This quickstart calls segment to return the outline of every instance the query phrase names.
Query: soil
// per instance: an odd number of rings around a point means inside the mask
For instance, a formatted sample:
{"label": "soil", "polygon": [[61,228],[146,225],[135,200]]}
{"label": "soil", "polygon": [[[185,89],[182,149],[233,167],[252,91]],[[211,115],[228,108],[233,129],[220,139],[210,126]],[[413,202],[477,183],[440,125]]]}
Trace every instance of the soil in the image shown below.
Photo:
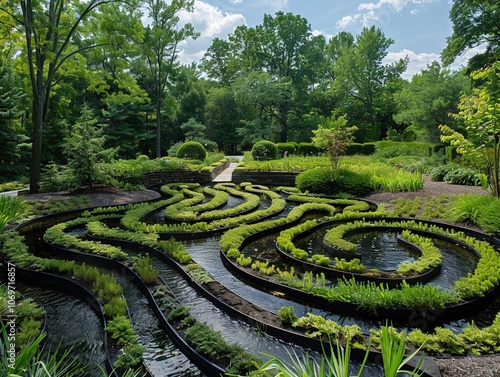
{"label": "soil", "polygon": [[[108,187],[96,187],[92,190],[84,190],[76,193],[60,192],[22,196],[26,200],[37,200],[62,199],[82,194],[89,197],[93,206],[118,205],[156,199],[160,197],[159,193],[149,190],[130,192]],[[500,354],[491,356],[471,357],[457,357],[435,358],[437,364],[443,377],[500,377]],[[372,194],[365,197],[367,199],[383,205],[388,211],[394,206],[391,202],[395,199],[400,198],[413,199],[417,197],[438,196],[442,194],[453,195],[470,194],[487,195],[488,191],[480,187],[454,185],[443,182],[434,182],[424,176],[424,189],[414,192],[401,192],[393,193],[381,192]],[[239,298],[230,292],[225,292],[229,296],[225,298],[236,306],[241,305]],[[263,322],[274,321],[274,318],[265,318]],[[253,315],[259,316],[259,311],[252,310]],[[224,292],[219,292],[219,295],[224,296]]]}

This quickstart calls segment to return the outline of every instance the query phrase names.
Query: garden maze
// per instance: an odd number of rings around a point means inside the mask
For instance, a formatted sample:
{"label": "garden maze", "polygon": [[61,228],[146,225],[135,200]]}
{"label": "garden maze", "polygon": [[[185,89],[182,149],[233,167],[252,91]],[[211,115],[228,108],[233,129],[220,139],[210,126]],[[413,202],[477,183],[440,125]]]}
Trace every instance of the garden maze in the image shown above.
{"label": "garden maze", "polygon": [[[295,344],[294,350],[311,349],[321,352],[323,342],[333,339],[352,343],[357,350],[370,344],[376,350],[379,326],[392,323],[396,334],[405,334],[408,348],[421,348],[428,355],[483,355],[500,352],[500,319],[498,297],[500,290],[500,241],[481,232],[444,223],[396,217],[367,201],[349,198],[331,198],[309,195],[288,187],[270,188],[249,183],[220,183],[209,187],[193,183],[161,185],[162,199],[116,207],[106,207],[54,214],[22,224],[16,233],[6,233],[2,250],[28,281],[48,281],[68,289],[71,283],[82,286],[95,303],[90,306],[102,314],[108,368],[117,367],[119,371],[142,364],[151,375],[166,375],[166,368],[172,371],[171,375],[218,375],[226,371],[243,374],[252,369],[252,361],[262,357],[261,352],[272,353],[285,344]],[[370,358],[377,370],[377,354],[375,350]],[[427,375],[435,375],[430,366]]]}

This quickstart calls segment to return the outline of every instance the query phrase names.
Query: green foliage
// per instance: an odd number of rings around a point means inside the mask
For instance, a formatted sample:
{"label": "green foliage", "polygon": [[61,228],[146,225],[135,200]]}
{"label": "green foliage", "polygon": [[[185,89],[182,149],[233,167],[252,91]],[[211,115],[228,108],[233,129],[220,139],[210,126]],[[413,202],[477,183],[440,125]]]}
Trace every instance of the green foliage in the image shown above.
{"label": "green foliage", "polygon": [[8,222],[16,217],[20,210],[23,203],[16,198],[13,198],[9,196],[0,196],[0,234],[3,232],[4,228]]}
{"label": "green foliage", "polygon": [[255,369],[255,366],[258,361],[255,357],[247,352],[240,346],[228,344],[219,332],[212,329],[205,323],[197,322],[185,331],[185,340],[189,343],[199,352],[217,362],[227,368],[227,373],[238,375],[245,375]]}
{"label": "green foliage", "polygon": [[137,272],[143,281],[147,284],[153,284],[158,281],[159,271],[153,268],[151,257],[147,254],[146,256],[139,255],[133,262],[132,268]]}
{"label": "green foliage", "polygon": [[99,274],[93,284],[93,288],[99,297],[102,302],[107,303],[116,296],[120,296],[123,292],[122,287],[113,275],[109,274]]}
{"label": "green foliage", "polygon": [[273,142],[266,140],[262,140],[255,142],[252,148],[252,156],[254,160],[275,160],[278,156],[278,150],[277,146]]}
{"label": "green foliage", "polygon": [[346,193],[355,196],[362,196],[367,194],[372,191],[369,174],[363,173],[358,173],[351,170],[343,169],[338,169],[334,171],[326,169],[312,169],[300,173],[296,178],[296,186],[302,191],[307,191],[315,193],[327,194],[332,195],[342,193]]}
{"label": "green foliage", "polygon": [[114,296],[108,303],[104,304],[104,309],[105,315],[109,318],[113,318],[119,316],[125,316],[127,312],[127,304],[125,298],[118,296]]}
{"label": "green foliage", "polygon": [[[12,366],[9,361],[7,352],[2,352],[0,356],[0,374],[2,375],[15,377],[20,376],[25,376],[28,370],[29,376],[71,377],[75,377],[84,375],[84,368],[77,364],[76,359],[70,360],[69,356],[70,350],[66,350],[61,353],[60,345],[50,352],[42,346],[46,335],[47,334],[43,333],[34,338],[16,354],[15,361]],[[10,339],[7,329],[7,324],[1,324],[2,342],[4,349],[9,350],[14,347]]]}
{"label": "green foliage", "polygon": [[371,155],[375,153],[376,145],[375,143],[352,143],[347,146],[345,153],[347,155]]}
{"label": "green foliage", "polygon": [[301,142],[300,144],[299,142],[299,147],[298,152],[300,156],[318,156],[319,154],[319,149],[311,142]]}
{"label": "green foliage", "polygon": [[286,157],[294,155],[298,152],[298,145],[295,143],[287,142],[289,143],[276,143],[277,151],[277,156],[280,157]]}
{"label": "green foliage", "polygon": [[432,149],[433,145],[429,143],[413,142],[403,142],[385,141],[375,142],[375,147],[376,149],[374,157],[381,159],[385,159],[394,157],[409,156],[416,156],[427,157],[432,154]]}
{"label": "green foliage", "polygon": [[125,346],[130,345],[137,344],[137,340],[136,335],[131,325],[130,321],[127,317],[123,316],[117,316],[108,322],[108,326],[104,329],[110,333],[112,338],[116,341],[117,345],[121,345]]}
{"label": "green foliage", "polygon": [[175,306],[170,312],[167,318],[168,321],[178,321],[188,316],[191,308],[187,306],[183,306],[179,305],[180,306]]}
{"label": "green foliage", "polygon": [[123,347],[122,352],[118,357],[118,359],[113,366],[116,368],[120,368],[124,370],[130,370],[135,367],[138,367],[142,362],[143,354],[146,348],[137,344],[128,344]]}
{"label": "green foliage", "polygon": [[348,261],[347,262],[344,258],[340,258],[340,259],[336,257],[335,260],[335,268],[344,271],[360,273],[366,270],[364,266],[359,258],[354,258]]}
{"label": "green foliage", "polygon": [[94,183],[101,181],[102,177],[98,167],[99,162],[109,160],[113,151],[104,149],[105,138],[103,134],[103,128],[97,128],[97,120],[90,109],[86,107],[82,108],[81,116],[76,123],[72,127],[72,132],[69,137],[65,140],[65,152],[68,157],[68,165],[78,186],[84,186],[89,185],[91,188]]}
{"label": "green foliage", "polygon": [[338,169],[340,162],[341,156],[345,154],[348,147],[354,140],[354,133],[359,129],[355,126],[347,127],[347,119],[345,115],[339,117],[336,119],[330,118],[324,119],[322,123],[317,129],[313,131],[314,135],[312,139],[313,144],[319,149],[327,152],[333,169]]}
{"label": "green foliage", "polygon": [[454,199],[450,207],[449,211],[444,214],[446,220],[454,222],[461,222],[465,223],[469,222],[478,226],[489,234],[499,234],[500,230],[500,219],[498,215],[500,208],[500,199],[492,196],[482,195],[462,195]]}
{"label": "green foliage", "polygon": [[387,325],[381,327],[380,334],[380,349],[381,349],[384,372],[384,377],[396,377],[397,374],[404,373],[413,376],[422,376],[424,372],[418,371],[423,361],[423,356],[412,371],[405,369],[405,364],[415,357],[419,351],[418,349],[408,356],[405,356],[406,352],[406,333],[396,334],[392,328]]}
{"label": "green foliage", "polygon": [[177,157],[187,159],[204,161],[207,155],[207,151],[201,143],[193,141],[188,141],[180,146],[177,152]]}
{"label": "green foliage", "polygon": [[371,177],[371,183],[374,191],[398,192],[413,191],[417,191],[423,188],[423,178],[421,173],[412,173],[400,170],[391,175],[376,174]]}
{"label": "green foliage", "polygon": [[191,261],[191,257],[184,247],[180,241],[176,241],[173,237],[167,240],[158,242],[158,247],[163,251],[169,255],[174,259],[181,264],[187,264]]}
{"label": "green foliage", "polygon": [[292,325],[298,318],[295,313],[294,308],[293,306],[287,307],[288,306],[283,306],[278,310],[278,314],[280,321],[284,324],[288,325]]}

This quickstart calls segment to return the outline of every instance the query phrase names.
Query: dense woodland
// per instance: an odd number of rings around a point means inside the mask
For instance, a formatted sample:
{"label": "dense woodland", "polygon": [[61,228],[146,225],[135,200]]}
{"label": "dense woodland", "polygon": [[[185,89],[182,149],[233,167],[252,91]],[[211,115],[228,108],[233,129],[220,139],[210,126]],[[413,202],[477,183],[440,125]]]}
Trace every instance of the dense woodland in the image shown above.
{"label": "dense woodland", "polygon": [[[457,140],[455,130],[468,137],[470,115],[478,114],[481,100],[497,107],[487,118],[476,119],[476,125],[490,124],[484,135],[498,135],[499,70],[500,7],[495,0],[455,0],[450,15],[454,30],[442,55],[443,64],[435,61],[409,81],[402,78],[408,62],[404,59],[388,65],[382,62],[393,42],[377,27],[364,28],[357,36],[342,31],[327,41],[323,35],[313,35],[308,21],[299,15],[279,12],[265,17],[257,27],[238,26],[226,40],[215,39],[199,64],[184,66],[179,63],[179,46],[199,36],[192,25],[179,23],[179,11],[193,9],[194,0],[155,0],[111,1],[2,0],[0,7],[0,181],[30,177],[31,190],[37,192],[41,173],[50,166],[67,164],[67,152],[75,138],[75,131],[88,121],[98,129],[100,143],[110,159],[133,159],[140,155],[163,157],[173,153],[181,141],[197,140],[209,149],[231,154],[250,148],[255,141],[265,139],[275,142],[310,141],[319,125],[344,115],[348,125],[358,128],[353,140],[357,142],[389,140],[439,142],[444,129],[452,142]],[[460,71],[452,71],[446,67],[465,51],[476,46],[484,46],[484,53],[476,56]]]}

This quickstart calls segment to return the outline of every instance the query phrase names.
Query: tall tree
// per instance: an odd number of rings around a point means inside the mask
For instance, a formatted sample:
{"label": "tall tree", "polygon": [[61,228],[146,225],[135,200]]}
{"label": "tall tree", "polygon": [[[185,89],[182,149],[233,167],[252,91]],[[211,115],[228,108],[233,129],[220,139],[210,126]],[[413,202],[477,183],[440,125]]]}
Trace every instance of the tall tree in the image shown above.
{"label": "tall tree", "polygon": [[452,23],[453,31],[452,35],[447,38],[447,45],[442,53],[442,60],[445,65],[449,65],[469,49],[485,44],[487,48],[485,52],[474,57],[470,62],[472,70],[483,67],[500,58],[500,3],[496,0],[455,0],[450,11],[450,19]]}
{"label": "tall tree", "polygon": [[162,111],[163,101],[167,87],[171,84],[170,80],[172,72],[176,67],[179,51],[178,47],[179,43],[189,38],[197,38],[198,35],[191,24],[187,23],[179,28],[179,12],[184,11],[192,12],[194,5],[194,0],[172,0],[169,4],[163,0],[146,0],[146,4],[151,22],[146,31],[143,48],[143,53],[148,65],[150,75],[154,89],[154,96],[156,112],[156,157],[161,158],[161,143]]}
{"label": "tall tree", "polygon": [[[304,113],[303,104],[307,101],[308,95],[313,89],[322,70],[317,68],[322,64],[323,52],[326,43],[323,36],[313,36],[307,20],[300,16],[289,13],[277,12],[274,17],[266,14],[261,25],[251,28],[244,26],[239,27],[229,36],[228,41],[216,40],[205,56],[201,68],[206,69],[209,77],[213,78],[222,77],[218,83],[228,85],[242,79],[241,76],[248,76],[247,89],[255,88],[260,95],[255,103],[260,119],[247,119],[248,124],[262,123],[263,110],[267,118],[272,118],[280,130],[279,140],[287,142],[290,124],[289,119],[291,114],[301,115]],[[274,99],[263,91],[261,85],[251,86],[256,83],[261,83],[262,77],[256,80],[255,72],[263,72],[268,76],[265,80],[270,92],[279,93],[279,98]],[[270,102],[264,103],[266,97]]]}
{"label": "tall tree", "polygon": [[32,95],[32,154],[30,166],[30,191],[36,194],[39,190],[40,173],[41,167],[43,130],[48,118],[49,112],[50,94],[58,72],[66,62],[77,55],[81,50],[75,47],[74,39],[79,37],[79,29],[84,20],[98,7],[103,4],[122,0],[88,0],[85,4],[77,0],[60,1],[54,0],[44,0],[36,2],[29,0],[12,0],[10,6],[11,11],[6,8],[2,8],[2,12],[7,12],[23,30],[26,46],[26,52]]}
{"label": "tall tree", "polygon": [[440,125],[447,125],[453,128],[456,121],[450,114],[457,112],[457,108],[461,94],[466,89],[468,78],[461,72],[452,72],[448,69],[442,69],[439,63],[435,61],[424,70],[413,76],[411,82],[394,95],[397,106],[397,111],[393,118],[396,122],[407,126],[405,133],[412,134],[420,141],[439,142],[440,133],[438,127]]}
{"label": "tall tree", "polygon": [[350,48],[347,42],[337,58],[336,69],[337,74],[334,85],[341,93],[345,93],[345,98],[358,103],[364,111],[363,118],[356,121],[366,140],[379,140],[381,133],[381,125],[377,118],[377,109],[383,96],[384,91],[392,80],[399,79],[401,75],[406,69],[408,59],[403,59],[388,65],[383,65],[383,60],[388,53],[387,49],[395,42],[391,38],[386,38],[381,30],[373,26],[365,29],[356,37],[355,43]]}

